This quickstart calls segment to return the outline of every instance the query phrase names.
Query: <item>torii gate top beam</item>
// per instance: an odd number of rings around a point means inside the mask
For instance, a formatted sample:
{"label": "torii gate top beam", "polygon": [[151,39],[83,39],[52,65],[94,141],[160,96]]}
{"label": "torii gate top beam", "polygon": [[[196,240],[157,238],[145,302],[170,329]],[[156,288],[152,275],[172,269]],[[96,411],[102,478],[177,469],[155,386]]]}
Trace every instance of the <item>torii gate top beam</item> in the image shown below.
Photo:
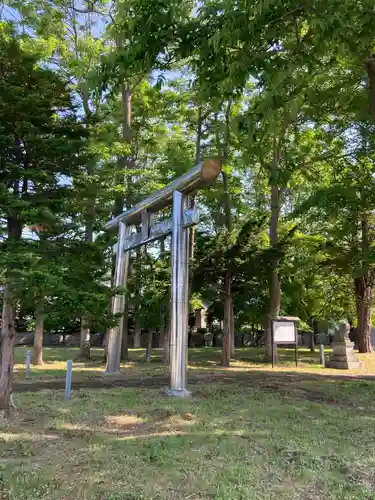
{"label": "torii gate top beam", "polygon": [[209,159],[197,165],[187,172],[160,190],[154,193],[147,198],[138,203],[132,208],[122,213],[108,222],[105,226],[107,230],[115,228],[121,221],[127,225],[134,225],[140,222],[142,217],[142,212],[147,211],[151,213],[155,212],[171,204],[172,200],[173,191],[179,191],[185,194],[190,194],[202,187],[209,185],[214,181],[221,171],[220,161]]}

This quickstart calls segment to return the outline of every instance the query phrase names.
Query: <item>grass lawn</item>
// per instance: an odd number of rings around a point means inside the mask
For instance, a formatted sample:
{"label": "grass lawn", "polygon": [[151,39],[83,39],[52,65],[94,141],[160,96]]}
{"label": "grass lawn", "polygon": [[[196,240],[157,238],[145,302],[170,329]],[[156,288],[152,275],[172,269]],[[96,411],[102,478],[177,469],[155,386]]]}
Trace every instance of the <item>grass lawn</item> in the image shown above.
{"label": "grass lawn", "polygon": [[[131,500],[190,500],[340,499],[375,500],[375,380],[338,379],[333,376],[342,372],[319,369],[316,356],[301,351],[301,365],[296,371],[289,351],[280,352],[285,365],[275,371],[261,363],[261,351],[239,350],[233,367],[229,371],[217,367],[219,352],[213,348],[190,351],[190,377],[197,373],[211,377],[196,381],[192,386],[193,396],[186,400],[170,399],[160,394],[160,388],[110,388],[73,389],[71,401],[65,402],[63,391],[15,392],[14,397],[18,409],[10,419],[0,422],[0,499]],[[45,377],[63,376],[64,360],[74,357],[75,350],[45,349],[46,366],[34,368],[30,388]],[[150,364],[135,362],[145,354],[140,350],[131,352],[132,361],[122,368],[138,376],[144,373],[166,373],[167,368],[158,362],[156,350],[154,362]],[[97,360],[82,366],[82,377],[102,377],[103,367]],[[363,373],[370,373],[374,363],[370,355],[363,358],[367,363]],[[24,359],[25,350],[17,349],[17,360]],[[18,377],[23,377],[21,366],[17,364]]]}
{"label": "grass lawn", "polygon": [[298,381],[272,391],[258,385],[197,384],[190,400],[167,399],[156,389],[95,389],[75,391],[71,401],[65,402],[61,391],[16,394],[16,402],[19,409],[11,420],[0,424],[0,499],[104,499],[111,500],[174,499],[304,499],[375,499],[375,381],[361,381],[305,380],[301,374]]}
{"label": "grass lawn", "polygon": [[[220,367],[221,352],[219,348],[195,348],[189,350],[189,374],[193,374],[239,373],[269,370],[270,366],[263,362],[263,349],[251,348],[237,349],[230,368],[225,370]],[[311,353],[307,348],[299,348],[299,367],[295,368],[293,349],[279,349],[279,366],[275,367],[274,371],[291,371],[331,374],[351,375],[364,374],[375,374],[375,356],[369,355],[358,355],[363,362],[362,370],[342,371],[323,369],[319,363],[319,352]],[[68,359],[76,359],[79,352],[78,348],[69,348],[57,347],[51,348],[45,347],[43,351],[44,365],[31,367],[31,376],[29,382],[57,379],[65,378],[66,363]],[[145,363],[145,349],[129,349],[129,361],[121,363],[121,374],[119,378],[125,379],[161,375],[167,376],[169,372],[168,366],[161,362],[162,354],[160,349],[153,349],[151,363]],[[82,380],[94,378],[102,379],[105,369],[103,349],[93,347],[91,351],[92,359],[86,362],[74,361],[73,366],[73,374],[74,380]],[[16,382],[25,381],[25,361],[27,348],[18,346],[15,350],[15,363],[14,374]],[[330,354],[330,349],[326,349],[326,356]]]}

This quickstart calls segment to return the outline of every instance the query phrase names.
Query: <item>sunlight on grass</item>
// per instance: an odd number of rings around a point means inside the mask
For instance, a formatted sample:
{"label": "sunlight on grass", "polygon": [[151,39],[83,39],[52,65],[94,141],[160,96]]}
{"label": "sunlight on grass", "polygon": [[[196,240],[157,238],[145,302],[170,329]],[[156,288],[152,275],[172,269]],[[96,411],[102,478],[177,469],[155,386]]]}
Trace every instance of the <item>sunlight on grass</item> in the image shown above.
{"label": "sunlight on grass", "polygon": [[73,391],[72,400],[65,402],[61,391],[16,394],[19,410],[11,419],[0,426],[0,491],[6,499],[98,499],[156,499],[160,500],[211,499],[235,500],[250,499],[350,499],[367,500],[375,497],[374,465],[375,383],[371,381],[333,381],[328,378],[321,381],[301,377],[277,387],[271,392],[255,382],[252,386],[201,383],[195,386],[192,399],[171,399],[161,395],[158,389],[114,389]]}
{"label": "sunlight on grass", "polygon": [[[254,371],[262,371],[308,373],[331,375],[335,374],[342,375],[375,375],[375,357],[371,354],[360,354],[359,357],[364,364],[360,370],[344,370],[324,369],[319,363],[319,352],[311,353],[308,349],[299,348],[298,354],[299,360],[298,367],[295,367],[293,350],[283,349],[278,350],[279,363],[274,369],[263,361],[263,349],[247,348],[237,349],[233,360],[229,368],[220,367],[221,354],[218,348],[189,349],[189,370],[192,375],[223,373],[239,374]],[[16,362],[14,372],[15,380],[30,384],[35,380],[42,382],[43,380],[64,379],[66,371],[66,360],[71,359],[76,360],[79,351],[75,348],[44,348],[44,364],[40,366],[32,366],[30,380],[25,382],[25,364],[26,348],[18,347],[15,351]],[[145,349],[130,349],[129,354],[129,361],[121,363],[121,374],[116,378],[130,379],[138,379],[143,377],[168,376],[169,367],[161,362],[162,354],[160,349],[154,349],[151,363],[145,363]],[[95,379],[99,380],[103,378],[105,369],[103,349],[95,348],[92,351],[92,359],[86,362],[78,361],[73,361],[73,380]],[[326,357],[328,357],[331,350],[326,348]]]}

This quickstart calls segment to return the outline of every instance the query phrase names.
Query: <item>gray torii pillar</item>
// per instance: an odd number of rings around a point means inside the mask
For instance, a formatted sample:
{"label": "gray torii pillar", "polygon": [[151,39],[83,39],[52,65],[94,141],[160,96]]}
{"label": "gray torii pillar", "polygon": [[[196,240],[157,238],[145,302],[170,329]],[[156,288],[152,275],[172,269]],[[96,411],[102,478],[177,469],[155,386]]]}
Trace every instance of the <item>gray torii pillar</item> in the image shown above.
{"label": "gray torii pillar", "polygon": [[171,396],[185,397],[189,395],[187,388],[187,377],[188,317],[189,299],[188,295],[189,283],[188,277],[189,259],[189,228],[184,226],[183,214],[187,207],[187,196],[178,191],[174,191],[172,201],[172,243],[171,254],[172,265],[171,304],[170,315],[171,327],[170,350],[170,387],[167,394]]}

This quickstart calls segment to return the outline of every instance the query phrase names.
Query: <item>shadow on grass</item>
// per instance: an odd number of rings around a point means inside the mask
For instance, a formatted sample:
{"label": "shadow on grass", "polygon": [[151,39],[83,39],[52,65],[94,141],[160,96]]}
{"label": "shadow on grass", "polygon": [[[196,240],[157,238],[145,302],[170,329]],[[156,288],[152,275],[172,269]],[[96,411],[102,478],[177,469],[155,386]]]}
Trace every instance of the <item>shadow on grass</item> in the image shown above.
{"label": "shadow on grass", "polygon": [[[33,383],[33,381],[44,380],[48,380],[65,379],[66,375],[66,367],[59,369],[49,368],[31,367],[31,374],[29,379],[26,379],[26,370],[16,368],[14,374],[15,372],[15,379],[18,383],[24,380],[28,383]],[[102,377],[104,373],[104,367],[102,366],[97,368],[91,367],[86,369],[83,367],[75,367],[73,373],[73,378],[82,378]]]}
{"label": "shadow on grass", "polygon": [[[79,354],[79,348],[60,346],[54,347],[43,347],[43,357],[44,363],[62,362],[70,359],[74,360],[78,358]],[[26,355],[27,350],[33,351],[32,347],[28,346],[17,346],[15,349],[15,363],[25,363]],[[98,362],[104,360],[104,349],[94,347],[96,348],[91,348],[91,361],[95,361]],[[86,361],[90,363],[90,360]]]}
{"label": "shadow on grass", "polygon": [[[350,407],[357,406],[355,390],[364,388],[375,399],[375,377],[363,375],[352,376],[337,374],[326,374],[322,372],[274,371],[257,369],[244,372],[218,371],[214,373],[190,373],[188,379],[191,390],[195,394],[195,387],[199,386],[204,398],[204,390],[202,386],[207,388],[207,395],[211,386],[215,385],[223,398],[226,395],[222,391],[233,391],[233,388],[252,389],[257,389],[267,393],[277,394],[287,398],[291,397],[318,403],[337,405],[342,398],[347,394],[345,406]],[[96,377],[84,379],[73,377],[72,386],[72,392],[86,388],[104,389],[108,390],[112,388],[152,388],[165,389],[169,384],[169,377],[165,374],[157,374],[133,377],[120,376],[116,377],[100,377],[103,372],[99,372]],[[14,393],[27,392],[34,392],[46,390],[64,390],[65,381],[52,378],[41,381],[35,380],[27,382],[14,383]],[[331,390],[327,390],[331,385]],[[338,388],[342,393],[338,392]]]}
{"label": "shadow on grass", "polygon": [[[343,498],[370,499],[374,491],[371,479],[372,452],[371,433],[375,422],[373,382],[294,372],[273,372],[257,370],[243,375],[228,372],[223,376],[202,376],[192,379],[193,398],[184,400],[167,398],[154,389],[138,390],[111,390],[107,387],[92,391],[73,391],[72,400],[65,403],[62,393],[23,394],[19,396],[20,407],[25,408],[5,430],[0,445],[8,464],[4,474],[6,488],[13,488],[11,498],[62,498],[62,491],[66,498],[112,498],[138,500],[142,498],[183,499],[303,498],[308,499]],[[345,481],[350,489],[343,496],[340,489]],[[129,482],[123,483],[125,469],[130,471]],[[319,395],[322,401],[312,399],[312,394]],[[319,483],[324,475],[324,484]]]}
{"label": "shadow on grass", "polygon": [[[201,348],[189,348],[189,363],[201,366],[207,366],[212,365],[221,361],[221,348],[209,347]],[[76,360],[80,352],[78,348],[73,348],[60,346],[58,347],[44,347],[43,352],[43,358],[45,363],[59,362],[66,361],[70,359]],[[240,348],[235,350],[235,360],[251,363],[264,363],[264,349],[260,348]],[[300,348],[298,351],[299,359],[302,364],[315,364],[319,363],[319,352],[311,353],[308,349]],[[145,349],[129,349],[129,362],[145,362]],[[294,349],[278,349],[278,355],[280,362],[294,362]],[[31,347],[17,347],[15,350],[15,363],[25,363],[26,353]],[[92,361],[101,363],[104,359],[104,349],[95,347],[91,349]],[[162,350],[155,347],[152,351],[151,363],[159,363],[162,361]]]}

